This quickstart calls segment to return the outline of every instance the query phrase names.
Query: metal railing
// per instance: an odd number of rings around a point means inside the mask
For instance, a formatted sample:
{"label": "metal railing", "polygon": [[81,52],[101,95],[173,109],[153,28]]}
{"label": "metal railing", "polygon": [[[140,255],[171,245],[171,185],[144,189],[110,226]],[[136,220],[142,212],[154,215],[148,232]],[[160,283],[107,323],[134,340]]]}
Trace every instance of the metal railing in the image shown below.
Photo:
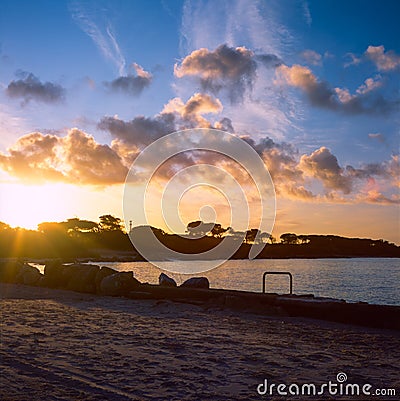
{"label": "metal railing", "polygon": [[289,286],[290,284],[290,290],[289,294],[292,294],[293,290],[293,277],[291,273],[289,272],[288,272],[268,271],[263,273],[263,287],[262,285],[263,291],[261,292],[265,293],[266,281],[266,276],[269,275],[288,275],[290,280]]}

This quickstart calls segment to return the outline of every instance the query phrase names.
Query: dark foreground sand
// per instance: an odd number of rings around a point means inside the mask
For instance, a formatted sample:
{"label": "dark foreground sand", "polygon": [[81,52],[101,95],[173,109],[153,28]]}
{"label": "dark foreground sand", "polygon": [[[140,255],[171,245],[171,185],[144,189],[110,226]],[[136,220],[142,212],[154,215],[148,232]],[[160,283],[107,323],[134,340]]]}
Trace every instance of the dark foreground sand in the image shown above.
{"label": "dark foreground sand", "polygon": [[398,400],[400,396],[400,332],[373,329],[302,319],[267,317],[168,301],[140,300],[94,296],[59,290],[0,284],[1,312],[0,401],[95,400],[269,400],[273,399],[306,400],[326,399],[367,400],[367,396],[329,397],[275,397],[257,395],[257,385],[265,379],[276,384],[336,382],[338,372],[346,372],[349,383],[371,383],[374,388],[394,388],[398,392],[396,397],[370,397],[375,400]]}

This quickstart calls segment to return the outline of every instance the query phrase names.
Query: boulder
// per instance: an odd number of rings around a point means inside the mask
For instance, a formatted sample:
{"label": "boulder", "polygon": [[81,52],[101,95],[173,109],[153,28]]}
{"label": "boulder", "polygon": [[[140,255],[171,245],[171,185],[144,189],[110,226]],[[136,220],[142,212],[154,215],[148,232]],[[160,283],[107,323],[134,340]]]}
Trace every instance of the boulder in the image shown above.
{"label": "boulder", "polygon": [[19,275],[24,264],[22,262],[16,261],[6,261],[4,262],[0,262],[0,282],[11,283],[16,283],[18,275]]}
{"label": "boulder", "polygon": [[161,273],[159,277],[159,284],[160,286],[169,287],[177,287],[177,284],[175,280],[164,273]]}
{"label": "boulder", "polygon": [[54,260],[46,263],[44,270],[44,279],[41,284],[46,287],[55,288],[62,288],[66,286],[68,277],[66,277],[64,273],[65,267],[60,260]]}
{"label": "boulder", "polygon": [[33,286],[38,285],[40,281],[43,276],[37,268],[26,263],[24,264],[23,264],[16,278],[16,282],[20,284],[28,285]]}
{"label": "boulder", "polygon": [[90,293],[96,293],[96,288],[95,279],[97,274],[100,270],[100,267],[96,265],[84,264],[74,264],[65,266],[64,267],[63,275],[66,280],[66,289],[79,292]]}
{"label": "boulder", "polygon": [[101,283],[104,278],[117,273],[119,272],[109,267],[103,266],[97,271],[95,279],[96,293],[100,293],[101,291]]}
{"label": "boulder", "polygon": [[94,293],[96,292],[95,278],[97,273],[100,269],[100,267],[96,265],[82,264],[69,264],[67,265],[61,264],[61,261],[53,261],[46,263],[44,271],[44,278],[39,285],[54,288],[60,288],[79,292]]}
{"label": "boulder", "polygon": [[133,272],[131,271],[129,272],[120,272],[110,275],[106,277],[101,281],[100,288],[100,292],[102,295],[117,296],[123,296],[129,294],[129,292],[136,290],[141,284],[138,280],[133,277]]}
{"label": "boulder", "polygon": [[191,288],[198,288],[209,289],[209,280],[205,277],[192,277],[180,285],[180,287]]}

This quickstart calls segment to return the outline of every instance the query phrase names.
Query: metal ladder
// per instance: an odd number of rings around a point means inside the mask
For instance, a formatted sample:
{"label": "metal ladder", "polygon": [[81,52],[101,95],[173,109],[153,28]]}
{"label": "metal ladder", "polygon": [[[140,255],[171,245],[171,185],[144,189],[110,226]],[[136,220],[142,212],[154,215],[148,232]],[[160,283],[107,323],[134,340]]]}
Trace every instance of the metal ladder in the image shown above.
{"label": "metal ladder", "polygon": [[289,286],[290,284],[290,290],[289,294],[291,295],[293,292],[293,277],[291,273],[289,272],[271,271],[267,271],[263,273],[263,275],[262,292],[265,293],[266,285],[266,276],[269,275],[288,275],[290,280]]}

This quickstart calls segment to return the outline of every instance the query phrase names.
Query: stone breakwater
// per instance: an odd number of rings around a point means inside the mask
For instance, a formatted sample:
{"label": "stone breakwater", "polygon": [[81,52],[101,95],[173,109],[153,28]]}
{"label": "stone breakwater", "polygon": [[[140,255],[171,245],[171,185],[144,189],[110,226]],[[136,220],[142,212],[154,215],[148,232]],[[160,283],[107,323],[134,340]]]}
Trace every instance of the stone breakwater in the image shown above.
{"label": "stone breakwater", "polygon": [[0,262],[0,282],[48,288],[69,290],[78,292],[108,296],[124,297],[134,299],[166,299],[178,302],[200,304],[214,308],[225,308],[272,316],[283,316],[304,317],[336,322],[396,330],[400,330],[400,306],[374,305],[363,303],[348,303],[342,300],[326,298],[318,298],[311,295],[289,295],[267,294],[221,289],[210,289],[207,278],[201,277],[190,278],[178,287],[175,282],[163,273],[160,275],[159,286],[140,282],[134,277],[133,272],[119,272],[109,267],[87,264],[63,264],[54,260],[45,264],[44,275],[34,266],[16,261]]}
{"label": "stone breakwater", "polygon": [[[52,261],[45,264],[44,274],[40,273],[39,269],[27,263],[17,261],[0,262],[0,282],[68,290],[84,293],[112,296],[129,296],[130,293],[140,290],[144,285],[135,278],[132,271],[124,272],[119,272],[109,267],[95,265],[91,264],[63,264],[57,261]],[[187,279],[180,287],[187,288],[209,288],[209,283],[207,278],[201,277]],[[176,282],[163,273],[161,273],[159,282],[161,287],[177,287]]]}

